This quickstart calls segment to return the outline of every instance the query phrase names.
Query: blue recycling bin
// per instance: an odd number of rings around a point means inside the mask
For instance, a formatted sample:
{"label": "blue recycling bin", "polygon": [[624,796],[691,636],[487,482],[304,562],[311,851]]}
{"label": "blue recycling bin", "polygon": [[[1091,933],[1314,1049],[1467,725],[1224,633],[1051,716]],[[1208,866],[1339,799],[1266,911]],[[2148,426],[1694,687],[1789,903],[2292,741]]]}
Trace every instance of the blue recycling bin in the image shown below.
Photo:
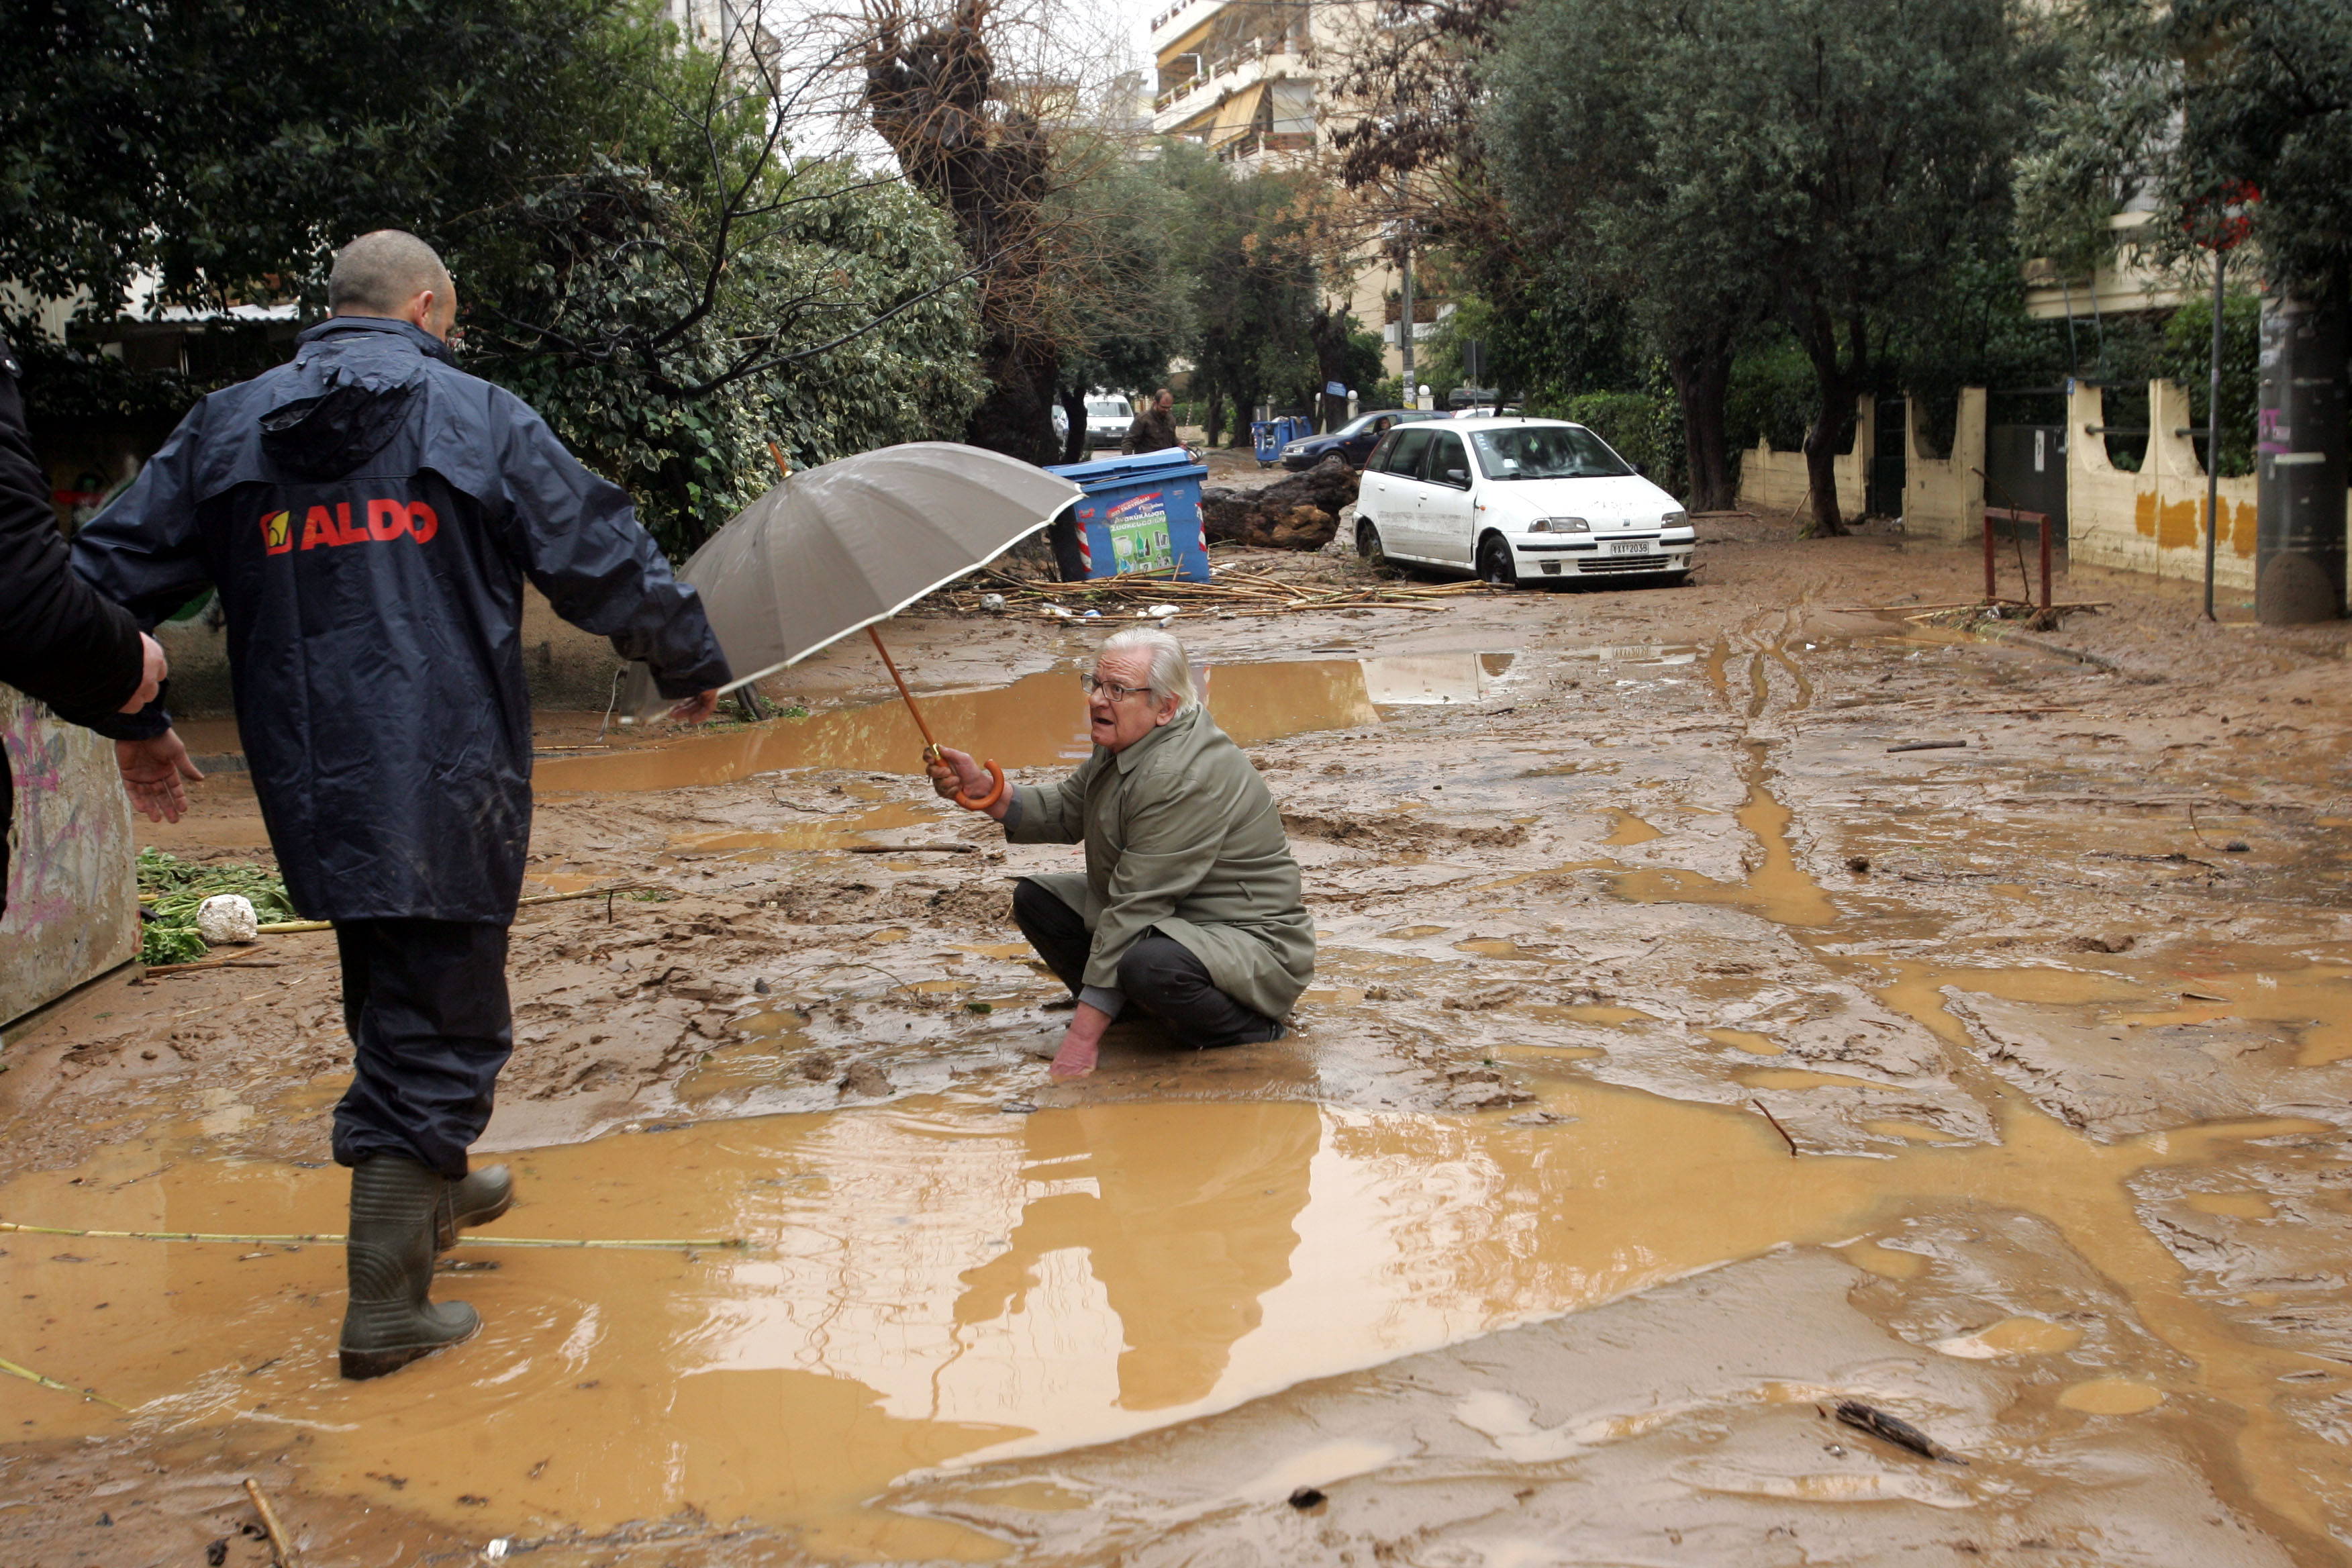
{"label": "blue recycling bin", "polygon": [[1189,453],[1178,448],[1046,468],[1078,484],[1085,493],[1075,505],[1078,541],[1089,579],[1128,573],[1172,572],[1174,580],[1204,583],[1211,579],[1200,517],[1200,488],[1207,468],[1194,464]]}
{"label": "blue recycling bin", "polygon": [[1255,455],[1262,468],[1270,466],[1279,458],[1281,450],[1287,438],[1285,433],[1286,420],[1263,420],[1252,422],[1251,431]]}

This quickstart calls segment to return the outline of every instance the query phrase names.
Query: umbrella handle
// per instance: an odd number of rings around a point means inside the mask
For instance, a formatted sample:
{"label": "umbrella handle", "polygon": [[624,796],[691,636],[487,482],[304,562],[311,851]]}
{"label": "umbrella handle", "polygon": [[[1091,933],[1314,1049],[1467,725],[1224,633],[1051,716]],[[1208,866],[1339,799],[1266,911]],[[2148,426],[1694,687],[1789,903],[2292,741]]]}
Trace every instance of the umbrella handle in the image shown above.
{"label": "umbrella handle", "polygon": [[1003,796],[1008,786],[1004,771],[992,759],[983,763],[992,777],[992,785],[986,795],[977,799],[971,798],[960,789],[955,795],[956,803],[969,810],[987,811],[995,805]]}
{"label": "umbrella handle", "polygon": [[[968,810],[987,811],[1002,799],[1007,788],[1005,773],[992,759],[983,764],[992,777],[992,786],[984,795],[974,798],[959,787],[953,796],[955,803]],[[940,759],[940,748],[934,743],[926,747],[923,754],[927,764]]]}

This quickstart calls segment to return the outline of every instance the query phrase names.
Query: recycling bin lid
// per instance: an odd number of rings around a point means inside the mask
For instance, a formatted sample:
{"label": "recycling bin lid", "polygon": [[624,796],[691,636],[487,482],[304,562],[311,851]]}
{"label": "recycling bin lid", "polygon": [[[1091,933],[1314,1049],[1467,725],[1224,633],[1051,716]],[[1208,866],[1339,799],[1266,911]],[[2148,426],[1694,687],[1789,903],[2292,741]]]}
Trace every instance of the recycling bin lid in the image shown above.
{"label": "recycling bin lid", "polygon": [[1046,466],[1045,471],[1068,479],[1087,489],[1123,484],[1154,482],[1205,476],[1207,468],[1193,463],[1189,454],[1181,447],[1146,454],[1127,455],[1076,464]]}

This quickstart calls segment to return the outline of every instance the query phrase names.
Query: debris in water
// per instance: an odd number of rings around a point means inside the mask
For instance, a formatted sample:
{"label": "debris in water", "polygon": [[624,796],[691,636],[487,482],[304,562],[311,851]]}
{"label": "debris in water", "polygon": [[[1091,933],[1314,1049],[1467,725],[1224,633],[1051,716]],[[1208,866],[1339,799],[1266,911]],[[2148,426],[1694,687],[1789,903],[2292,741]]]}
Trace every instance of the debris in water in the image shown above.
{"label": "debris in water", "polygon": [[1035,1113],[1038,1109],[1034,1103],[1019,1100],[1011,1100],[1003,1103],[999,1109],[1001,1113],[1024,1115]]}
{"label": "debris in water", "polygon": [[1750,1103],[1763,1114],[1787,1143],[1792,1159],[1798,1156],[1800,1148],[1793,1138],[1773,1114],[1760,1100],[1751,1097]]}
{"label": "debris in water", "polygon": [[2250,845],[2245,841],[2233,839],[2226,843],[2223,847],[2225,852],[2238,854],[2250,853]]}
{"label": "debris in water", "polygon": [[1918,742],[1903,743],[1885,748],[1888,753],[1907,752],[1943,749],[1964,749],[1969,743],[1963,740],[1946,741]]}
{"label": "debris in water", "polygon": [[881,1068],[871,1062],[860,1062],[852,1066],[839,1083],[840,1089],[845,1094],[872,1098],[887,1098],[892,1091],[892,1084],[887,1074]]}
{"label": "debris in water", "polygon": [[1532,1127],[1570,1124],[1580,1119],[1570,1117],[1564,1117],[1549,1111],[1538,1110],[1522,1113],[1505,1119],[1504,1125]]}
{"label": "debris in water", "polygon": [[1848,871],[1857,876],[1866,874],[1872,869],[1872,862],[1868,857],[1858,855],[1847,858],[1845,864]]}
{"label": "debris in water", "polygon": [[763,977],[755,979],[752,989],[755,994],[764,995],[772,994],[772,988],[768,981]]}
{"label": "debris in water", "polygon": [[1843,1424],[1869,1434],[1928,1458],[1963,1466],[1969,1463],[1967,1458],[1934,1440],[1915,1426],[1858,1400],[1841,1400],[1835,1409],[1836,1418]]}
{"label": "debris in water", "polygon": [[269,1500],[257,1481],[248,1477],[242,1483],[255,1507],[270,1545],[278,1568],[300,1568],[300,1559],[281,1524]]}
{"label": "debris in water", "polygon": [[1292,1491],[1287,1500],[1289,1505],[1297,1510],[1306,1510],[1316,1508],[1327,1500],[1327,1494],[1314,1487],[1301,1487]]}

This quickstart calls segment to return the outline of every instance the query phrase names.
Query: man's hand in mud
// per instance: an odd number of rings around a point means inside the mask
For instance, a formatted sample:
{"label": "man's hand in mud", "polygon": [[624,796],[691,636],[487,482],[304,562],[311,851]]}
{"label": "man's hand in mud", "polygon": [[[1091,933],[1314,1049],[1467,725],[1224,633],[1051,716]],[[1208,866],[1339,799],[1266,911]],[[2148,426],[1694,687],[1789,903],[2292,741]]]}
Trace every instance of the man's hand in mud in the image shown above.
{"label": "man's hand in mud", "polygon": [[177,822],[189,807],[184,781],[201,781],[205,775],[194,765],[177,731],[168,730],[159,736],[139,741],[117,741],[118,769],[133,805],[153,822]]}
{"label": "man's hand in mud", "polygon": [[142,632],[142,682],[131,696],[118,710],[128,715],[139,712],[155,699],[169,673],[168,658],[163,647],[151,636]]}
{"label": "man's hand in mud", "polygon": [[[942,798],[954,802],[959,791],[974,799],[986,795],[993,786],[992,777],[985,768],[966,752],[939,745],[926,766],[937,794]],[[1012,792],[1008,791],[985,812],[992,818],[1002,822],[1009,810]]]}
{"label": "man's hand in mud", "polygon": [[1097,1068],[1100,1040],[1112,1019],[1109,1015],[1084,1002],[1078,1004],[1051,1067],[1050,1077],[1056,1081],[1068,1081],[1090,1076]]}
{"label": "man's hand in mud", "polygon": [[704,723],[715,716],[720,694],[717,689],[712,689],[677,702],[669,710],[668,717],[675,722],[689,725]]}

